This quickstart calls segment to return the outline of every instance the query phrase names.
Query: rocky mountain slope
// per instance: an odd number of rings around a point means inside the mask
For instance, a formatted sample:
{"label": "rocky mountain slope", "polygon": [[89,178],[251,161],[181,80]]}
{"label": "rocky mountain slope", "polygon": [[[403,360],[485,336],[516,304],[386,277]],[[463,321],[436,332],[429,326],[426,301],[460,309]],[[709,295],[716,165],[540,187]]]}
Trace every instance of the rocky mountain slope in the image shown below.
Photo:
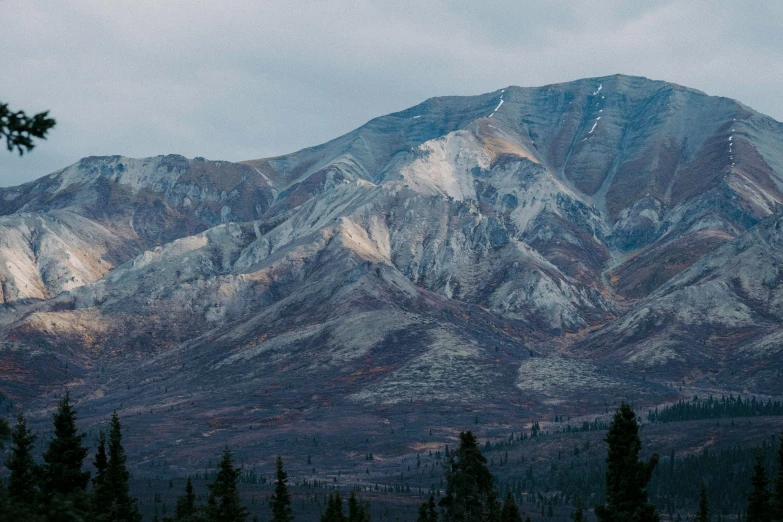
{"label": "rocky mountain slope", "polygon": [[[120,157],[90,158],[24,186],[0,189],[0,392],[35,408],[45,408],[64,385],[72,389],[86,417],[95,419],[116,407],[137,426],[156,426],[155,434],[139,439],[150,455],[176,451],[160,433],[207,448],[227,441],[251,448],[274,434],[313,426],[354,437],[398,414],[414,425],[425,421],[450,430],[477,412],[520,422],[551,412],[589,416],[622,396],[653,405],[679,396],[680,388],[779,394],[780,299],[778,265],[781,253],[779,206],[783,200],[783,125],[736,102],[668,83],[619,75],[534,88],[509,87],[480,96],[435,98],[404,111],[381,117],[331,142],[285,156],[237,164],[169,156],[138,160]],[[424,419],[420,414],[436,404],[444,416]],[[253,424],[267,426],[267,432],[251,431]]]}

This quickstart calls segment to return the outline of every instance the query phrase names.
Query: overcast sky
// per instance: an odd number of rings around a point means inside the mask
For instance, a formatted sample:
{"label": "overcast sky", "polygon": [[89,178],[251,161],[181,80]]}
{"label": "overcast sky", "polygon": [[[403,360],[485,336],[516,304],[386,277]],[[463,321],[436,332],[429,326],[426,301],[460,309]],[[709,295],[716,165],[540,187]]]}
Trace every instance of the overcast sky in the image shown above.
{"label": "overcast sky", "polygon": [[432,96],[478,94],[511,85],[531,86],[624,72],[674,82],[735,99],[783,121],[783,2],[677,1],[438,1],[414,1],[140,0],[0,0],[0,100],[28,113],[48,109],[57,122],[49,138],[23,157],[0,150],[0,186],[14,185],[50,173],[85,156],[118,154],[139,157],[170,153],[236,161],[282,154],[327,141],[377,116],[407,108]]}

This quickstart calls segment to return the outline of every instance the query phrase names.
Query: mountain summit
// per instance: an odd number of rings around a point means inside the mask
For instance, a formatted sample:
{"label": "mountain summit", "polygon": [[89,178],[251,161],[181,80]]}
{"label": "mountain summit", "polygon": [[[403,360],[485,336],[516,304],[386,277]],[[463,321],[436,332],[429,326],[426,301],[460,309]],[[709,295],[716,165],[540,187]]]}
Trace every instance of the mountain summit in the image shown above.
{"label": "mountain summit", "polygon": [[198,419],[193,441],[216,430],[247,439],[240,427],[265,422],[279,430],[295,430],[299,422],[342,418],[346,429],[377,423],[378,408],[394,408],[406,415],[431,402],[522,417],[589,392],[592,399],[579,407],[603,409],[604,401],[629,396],[651,404],[675,397],[670,380],[715,390],[735,390],[748,375],[756,392],[781,392],[777,365],[759,363],[777,352],[781,311],[779,206],[783,200],[783,125],[736,102],[665,82],[618,75],[533,88],[509,87],[479,96],[434,98],[404,111],[381,117],[335,140],[285,156],[235,163],[167,156],[138,160],[121,157],[90,158],[21,187],[0,189],[0,298],[0,392],[25,401],[65,384],[77,390],[86,414],[119,406],[139,413],[139,422],[159,423],[153,404],[170,406],[167,429],[184,437],[176,419]]}

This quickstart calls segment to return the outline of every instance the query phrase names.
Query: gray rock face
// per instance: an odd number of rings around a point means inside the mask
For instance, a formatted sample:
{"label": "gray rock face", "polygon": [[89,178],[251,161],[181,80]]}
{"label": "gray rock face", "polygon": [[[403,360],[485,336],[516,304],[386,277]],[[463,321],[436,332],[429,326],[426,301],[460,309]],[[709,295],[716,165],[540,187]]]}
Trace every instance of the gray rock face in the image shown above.
{"label": "gray rock face", "polygon": [[[651,401],[671,396],[663,384],[676,376],[698,385],[733,388],[745,377],[759,390],[777,390],[773,368],[758,369],[760,359],[776,356],[781,321],[778,268],[782,252],[777,211],[783,199],[783,126],[737,102],[666,83],[618,75],[535,88],[510,87],[482,96],[435,98],[405,111],[381,117],[329,143],[276,158],[233,163],[165,156],[138,160],[120,157],[90,158],[24,186],[0,189],[0,380],[0,392],[24,400],[67,383],[82,395],[85,414],[119,403],[143,411],[157,397],[149,383],[181,391],[177,404],[204,402],[248,415],[240,390],[275,386],[280,375],[301,383],[297,395],[271,395],[270,400],[290,405],[322,396],[342,412],[431,400],[505,410],[512,403],[562,404],[592,388],[612,399],[612,389],[632,390]],[[652,378],[640,382],[637,370]],[[175,415],[193,414],[184,406]]]}

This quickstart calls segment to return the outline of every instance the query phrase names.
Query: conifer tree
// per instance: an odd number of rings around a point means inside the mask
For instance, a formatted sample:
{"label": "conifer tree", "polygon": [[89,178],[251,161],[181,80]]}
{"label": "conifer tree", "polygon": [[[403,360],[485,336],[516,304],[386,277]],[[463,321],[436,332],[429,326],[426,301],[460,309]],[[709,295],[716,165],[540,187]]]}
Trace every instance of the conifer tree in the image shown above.
{"label": "conifer tree", "polygon": [[197,520],[198,509],[196,505],[196,498],[190,477],[188,477],[185,489],[185,494],[177,499],[174,516],[174,520],[177,522],[189,522]]}
{"label": "conifer tree", "polygon": [[10,522],[16,518],[14,513],[12,513],[12,509],[10,503],[7,490],[3,481],[0,479],[0,522]]}
{"label": "conifer tree", "polygon": [[419,512],[417,522],[437,522],[438,519],[435,500],[433,494],[430,494],[429,498],[425,503],[420,504],[419,508]]}
{"label": "conifer tree", "polygon": [[780,438],[780,444],[777,457],[777,473],[774,482],[774,493],[772,501],[773,519],[779,522],[783,522],[783,432]]}
{"label": "conifer tree", "polygon": [[506,496],[503,506],[502,510],[501,517],[502,522],[522,522],[521,514],[514,498],[511,492],[509,491]]}
{"label": "conifer tree", "polygon": [[54,436],[43,456],[44,461],[42,482],[41,486],[43,503],[50,517],[79,516],[87,507],[85,490],[90,479],[90,471],[82,471],[83,462],[87,455],[87,450],[83,445],[85,434],[77,434],[76,413],[70,403],[69,393],[66,393],[53,416]]}
{"label": "conifer tree", "polygon": [[291,497],[287,485],[287,475],[284,470],[282,458],[278,455],[276,459],[276,476],[275,489],[269,503],[272,511],[272,522],[291,522],[293,519],[291,504]]}
{"label": "conifer tree", "polygon": [[330,494],[328,500],[326,509],[321,518],[321,522],[347,522],[347,519],[343,513],[342,506],[342,498],[338,490],[334,495]]}
{"label": "conifer tree", "polygon": [[11,456],[4,462],[10,473],[7,490],[9,502],[19,508],[24,507],[32,511],[37,496],[39,469],[34,460],[33,451],[36,437],[27,426],[26,420],[23,414],[19,413],[16,424],[11,434]]}
{"label": "conifer tree", "polygon": [[745,522],[769,522],[772,518],[770,499],[771,495],[767,489],[768,480],[765,468],[763,462],[763,456],[759,454],[756,459],[754,467],[754,473],[751,480],[752,489],[748,497],[748,507]]}
{"label": "conifer tree", "polygon": [[702,484],[700,492],[699,507],[693,522],[710,522],[709,510],[707,500],[706,486]]}
{"label": "conifer tree", "polygon": [[573,513],[571,519],[572,517],[573,522],[587,522],[586,518],[583,511],[583,504],[581,498],[577,496],[575,509]]}
{"label": "conifer tree", "polygon": [[370,522],[371,516],[370,518],[369,506],[363,504],[358,500],[354,491],[351,491],[348,502],[348,522]]}
{"label": "conifer tree", "polygon": [[6,441],[10,440],[11,434],[11,429],[8,423],[5,419],[0,418],[0,450],[4,449]]}
{"label": "conifer tree", "polygon": [[447,471],[447,480],[445,497],[438,504],[444,508],[442,513],[444,522],[458,522],[480,520],[486,516],[489,510],[487,501],[494,492],[492,481],[492,476],[487,467],[485,457],[481,454],[475,437],[471,431],[460,433],[460,447],[449,455],[449,467]]}
{"label": "conifer tree", "polygon": [[129,489],[129,473],[126,466],[127,457],[122,442],[121,425],[116,411],[112,414],[111,427],[109,435],[108,461],[105,473],[105,485],[111,499],[110,520],[117,522],[137,522],[141,520],[137,505],[137,499],[130,496]]}
{"label": "conifer tree", "polygon": [[207,517],[210,522],[245,522],[248,514],[247,509],[242,505],[238,490],[237,482],[241,472],[240,468],[234,468],[229,447],[225,446],[218,473],[213,483],[209,484],[209,496],[207,508]]}
{"label": "conifer tree", "polygon": [[91,506],[93,517],[98,520],[110,512],[112,500],[111,494],[106,480],[106,476],[108,465],[108,461],[106,451],[106,440],[105,433],[101,430],[99,434],[98,446],[93,464],[96,470],[95,476],[92,480],[93,487],[91,494]]}
{"label": "conifer tree", "polygon": [[483,520],[485,522],[500,522],[502,513],[502,506],[493,487],[488,493],[485,505]]}
{"label": "conifer tree", "polygon": [[595,511],[599,522],[618,522],[628,520],[643,522],[657,522],[660,517],[655,507],[648,502],[646,488],[658,459],[657,453],[647,462],[639,461],[639,455],[641,444],[638,434],[639,426],[634,412],[630,405],[623,402],[615,414],[605,440],[609,445],[606,478],[606,505],[596,507]]}

